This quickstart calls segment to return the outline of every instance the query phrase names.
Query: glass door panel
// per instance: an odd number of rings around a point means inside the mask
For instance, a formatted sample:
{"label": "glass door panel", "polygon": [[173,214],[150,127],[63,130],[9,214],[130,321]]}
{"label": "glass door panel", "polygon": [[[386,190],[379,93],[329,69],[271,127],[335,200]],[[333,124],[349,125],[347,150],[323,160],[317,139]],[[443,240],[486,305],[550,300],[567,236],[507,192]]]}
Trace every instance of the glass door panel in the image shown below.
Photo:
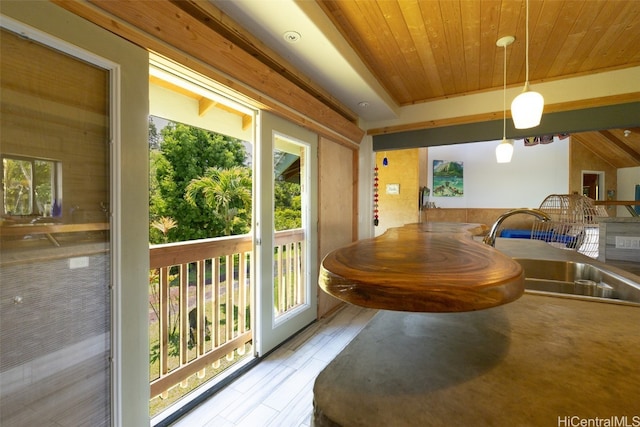
{"label": "glass door panel", "polygon": [[317,169],[317,135],[263,110],[260,114],[260,140],[257,145],[256,156],[259,165],[257,169],[258,189],[256,216],[256,284],[258,292],[257,329],[256,349],[259,355],[265,354],[315,320],[317,315],[317,262],[317,206],[310,202],[317,197],[317,179],[312,179]]}
{"label": "glass door panel", "polygon": [[108,209],[110,200],[110,118],[109,113],[110,71],[84,61],[2,28],[0,36],[1,133],[0,151],[3,182],[1,187],[0,258],[0,426],[75,425],[107,426],[111,424],[111,240]]}
{"label": "glass door panel", "polygon": [[306,247],[305,230],[308,220],[304,214],[307,210],[308,198],[306,180],[308,174],[305,170],[305,160],[307,156],[308,146],[289,140],[280,134],[275,137],[274,160],[274,219],[275,231],[273,297],[274,315],[276,322],[283,316],[308,303],[307,277],[308,263],[306,256]]}

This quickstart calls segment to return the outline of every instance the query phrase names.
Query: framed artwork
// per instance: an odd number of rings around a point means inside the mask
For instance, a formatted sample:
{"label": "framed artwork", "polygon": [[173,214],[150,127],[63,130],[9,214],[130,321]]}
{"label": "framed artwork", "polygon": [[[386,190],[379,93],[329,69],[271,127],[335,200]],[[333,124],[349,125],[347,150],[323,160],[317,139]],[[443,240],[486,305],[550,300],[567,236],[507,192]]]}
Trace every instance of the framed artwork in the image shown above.
{"label": "framed artwork", "polygon": [[463,169],[463,162],[457,161],[433,160],[433,182],[432,186],[433,196],[440,197],[462,197],[464,193]]}

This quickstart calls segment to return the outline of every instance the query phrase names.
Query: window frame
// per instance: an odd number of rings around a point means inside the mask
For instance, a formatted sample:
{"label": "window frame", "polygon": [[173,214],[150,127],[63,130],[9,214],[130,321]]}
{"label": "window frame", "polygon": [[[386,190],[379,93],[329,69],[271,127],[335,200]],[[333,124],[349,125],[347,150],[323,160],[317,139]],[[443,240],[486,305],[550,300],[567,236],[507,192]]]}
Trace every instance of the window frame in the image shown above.
{"label": "window frame", "polygon": [[[1,189],[2,193],[2,211],[3,215],[20,217],[29,216],[54,216],[53,206],[56,201],[61,205],[62,185],[62,163],[57,160],[42,157],[38,157],[10,154],[0,154],[0,169],[2,178],[2,185]],[[7,160],[31,163],[30,192],[30,213],[16,213],[7,210],[7,201],[5,175],[5,160]],[[35,173],[37,162],[46,162],[51,164],[50,179],[50,193],[49,202],[51,205],[50,212],[47,212],[43,205],[42,210],[38,204],[37,191],[37,185]]]}

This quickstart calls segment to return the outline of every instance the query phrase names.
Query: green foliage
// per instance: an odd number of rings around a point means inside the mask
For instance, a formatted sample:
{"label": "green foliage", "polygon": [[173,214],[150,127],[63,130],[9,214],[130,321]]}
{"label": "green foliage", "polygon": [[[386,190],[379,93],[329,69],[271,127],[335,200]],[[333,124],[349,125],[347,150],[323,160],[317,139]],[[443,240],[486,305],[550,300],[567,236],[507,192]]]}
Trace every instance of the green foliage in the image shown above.
{"label": "green foliage", "polygon": [[160,141],[161,139],[154,121],[151,116],[149,119],[149,126],[148,134],[149,144],[149,148],[157,150],[160,148]]}
{"label": "green foliage", "polygon": [[300,184],[283,181],[276,181],[274,188],[274,204],[275,208],[274,215],[274,223],[276,231],[299,228],[302,228],[301,205],[301,189]]}
{"label": "green foliage", "polygon": [[251,176],[249,168],[236,166],[229,169],[223,169],[215,167],[207,169],[205,176],[192,180],[186,188],[185,199],[194,206],[201,199],[204,203],[205,207],[214,212],[224,225],[224,235],[241,234],[247,233],[250,229],[252,195],[251,190]]}
{"label": "green foliage", "polygon": [[2,157],[3,171],[4,211],[11,215],[35,215],[43,213],[45,204],[53,202],[52,189],[54,162],[46,160],[26,157],[20,158]]}
{"label": "green foliage", "polygon": [[[241,140],[179,123],[170,122],[160,133],[159,150],[153,149],[154,144],[150,141],[150,223],[161,217],[173,218],[177,223],[177,227],[171,229],[164,235],[156,228],[150,227],[150,243],[185,241],[227,235],[229,228],[227,222],[229,216],[221,215],[224,207],[208,205],[205,192],[195,192],[189,200],[185,197],[187,188],[191,182],[206,177],[208,169],[215,168],[219,170],[239,168],[245,169],[250,176],[250,170],[245,164],[247,153]],[[250,229],[250,203],[242,207],[233,204],[229,209],[237,209],[238,216],[232,218],[231,232],[243,233]],[[150,120],[150,135],[153,135],[154,124]],[[247,184],[251,195],[251,181],[250,177]]]}

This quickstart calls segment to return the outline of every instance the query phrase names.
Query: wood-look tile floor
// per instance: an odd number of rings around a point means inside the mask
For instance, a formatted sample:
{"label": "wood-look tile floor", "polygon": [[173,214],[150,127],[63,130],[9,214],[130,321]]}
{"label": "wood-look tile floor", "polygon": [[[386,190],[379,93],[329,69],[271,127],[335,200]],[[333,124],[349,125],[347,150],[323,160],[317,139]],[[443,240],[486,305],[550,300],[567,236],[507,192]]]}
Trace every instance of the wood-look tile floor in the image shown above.
{"label": "wood-look tile floor", "polygon": [[322,370],[366,325],[377,311],[350,305],[346,305],[329,316],[311,325],[271,354],[245,374],[173,424],[173,427],[228,427],[232,426],[261,427],[291,427],[310,426],[313,407],[313,385],[316,377]]}

